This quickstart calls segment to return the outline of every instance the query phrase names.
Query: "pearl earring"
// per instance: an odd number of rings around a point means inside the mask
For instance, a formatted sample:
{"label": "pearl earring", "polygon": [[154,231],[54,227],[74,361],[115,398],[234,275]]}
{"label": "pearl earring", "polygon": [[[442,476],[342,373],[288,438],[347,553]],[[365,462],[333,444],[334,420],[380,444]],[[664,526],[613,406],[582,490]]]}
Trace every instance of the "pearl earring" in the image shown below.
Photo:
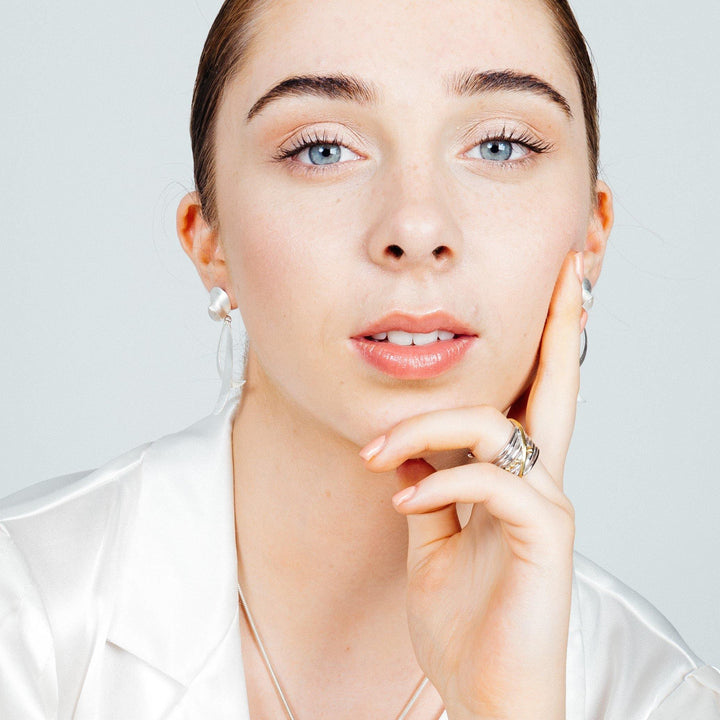
{"label": "pearl earring", "polygon": [[229,296],[222,288],[214,287],[210,293],[210,302],[208,308],[208,314],[215,322],[222,322],[223,326],[218,344],[216,360],[218,373],[221,379],[221,388],[215,408],[213,412],[217,414],[221,412],[237,386],[233,382],[233,356],[232,319],[230,315],[231,305]]}

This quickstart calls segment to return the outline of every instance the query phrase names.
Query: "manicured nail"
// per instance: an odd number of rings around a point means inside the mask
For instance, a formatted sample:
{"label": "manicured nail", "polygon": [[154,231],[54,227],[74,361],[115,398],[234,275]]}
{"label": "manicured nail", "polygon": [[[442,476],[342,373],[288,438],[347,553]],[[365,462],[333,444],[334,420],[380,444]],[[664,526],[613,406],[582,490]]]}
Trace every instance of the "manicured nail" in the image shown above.
{"label": "manicured nail", "polygon": [[385,447],[387,440],[386,436],[383,435],[371,442],[360,451],[360,456],[367,461],[379,454],[381,450]]}
{"label": "manicured nail", "polygon": [[414,485],[407,488],[393,496],[392,501],[396,506],[398,506],[407,501],[414,496],[418,488]]}
{"label": "manicured nail", "polygon": [[576,273],[581,284],[584,277],[584,256],[582,252],[575,253],[575,267]]}

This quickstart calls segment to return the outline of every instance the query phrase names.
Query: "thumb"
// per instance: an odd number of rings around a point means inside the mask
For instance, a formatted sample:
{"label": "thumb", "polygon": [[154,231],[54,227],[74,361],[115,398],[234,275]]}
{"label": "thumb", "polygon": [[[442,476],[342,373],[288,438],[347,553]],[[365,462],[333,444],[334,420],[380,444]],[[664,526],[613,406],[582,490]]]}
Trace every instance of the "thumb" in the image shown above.
{"label": "thumb", "polygon": [[[461,531],[461,527],[457,514],[455,502],[434,511],[407,515],[408,525],[408,575],[412,572],[425,558],[435,550],[437,542],[441,542]],[[406,460],[396,471],[401,480],[408,486],[414,485],[435,472],[435,468],[424,460],[420,459]]]}

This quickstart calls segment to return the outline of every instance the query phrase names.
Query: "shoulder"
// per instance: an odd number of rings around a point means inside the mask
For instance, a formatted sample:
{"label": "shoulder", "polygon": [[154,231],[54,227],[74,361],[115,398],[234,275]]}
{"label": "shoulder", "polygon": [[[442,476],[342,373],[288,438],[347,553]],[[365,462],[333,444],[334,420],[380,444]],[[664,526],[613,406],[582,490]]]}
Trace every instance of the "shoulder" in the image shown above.
{"label": "shoulder", "polygon": [[46,577],[55,573],[63,576],[77,566],[82,557],[96,552],[105,533],[110,516],[126,509],[127,503],[122,503],[120,496],[132,490],[133,480],[137,480],[143,455],[151,442],[126,453],[95,470],[75,473],[45,480],[0,500],[0,526],[12,539],[19,551],[23,553],[35,577]]}
{"label": "shoulder", "polygon": [[[664,714],[672,696],[682,699],[684,713],[676,717],[696,717],[700,720],[720,720],[720,672],[704,663],[691,649],[668,619],[649,601],[610,573],[579,553],[574,552],[574,624],[579,631],[584,673],[584,704],[588,716],[629,720],[636,718],[659,720],[677,716]],[[691,710],[699,707],[713,708],[712,714],[692,714]]]}
{"label": "shoulder", "polygon": [[0,500],[0,527],[4,527],[19,545],[46,547],[50,544],[61,545],[71,542],[76,538],[83,541],[81,549],[91,547],[92,525],[102,530],[110,517],[132,510],[132,496],[139,491],[142,479],[152,484],[154,478],[175,472],[207,455],[214,439],[226,440],[228,422],[237,404],[231,402],[222,414],[206,416],[187,427],[136,447],[113,459],[96,469],[51,478],[32,485]]}
{"label": "shoulder", "polygon": [[133,482],[146,446],[142,446],[94,471],[77,473],[47,480],[0,500],[0,676],[10,667],[15,681],[0,688],[0,717],[54,717],[58,707],[81,685],[83,669],[89,659],[96,632],[96,586],[115,564],[115,543],[105,543],[113,527],[120,528],[127,524]]}

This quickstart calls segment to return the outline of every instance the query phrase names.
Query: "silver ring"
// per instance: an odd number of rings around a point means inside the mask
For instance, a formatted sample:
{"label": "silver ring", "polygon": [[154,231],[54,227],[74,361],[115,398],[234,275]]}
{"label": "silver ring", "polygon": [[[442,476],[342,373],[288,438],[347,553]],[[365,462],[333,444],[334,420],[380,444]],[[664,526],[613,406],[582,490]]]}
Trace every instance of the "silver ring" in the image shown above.
{"label": "silver ring", "polygon": [[508,442],[491,462],[495,465],[519,477],[527,475],[535,465],[539,457],[539,449],[525,431],[521,424],[510,417],[510,421],[514,426],[513,433]]}

